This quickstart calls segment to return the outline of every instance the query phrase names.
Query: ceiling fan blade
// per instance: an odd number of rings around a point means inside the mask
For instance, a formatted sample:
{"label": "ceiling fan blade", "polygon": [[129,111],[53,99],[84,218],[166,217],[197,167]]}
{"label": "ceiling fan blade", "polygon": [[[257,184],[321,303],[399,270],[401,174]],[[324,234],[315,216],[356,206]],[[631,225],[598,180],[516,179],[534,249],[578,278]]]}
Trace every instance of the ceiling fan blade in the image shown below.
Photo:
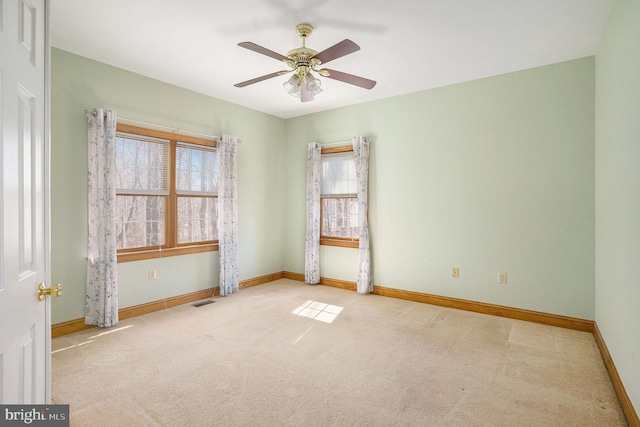
{"label": "ceiling fan blade", "polygon": [[290,59],[287,57],[263,47],[251,42],[242,42],[237,45],[253,51],[273,58],[278,60],[285,61]]}
{"label": "ceiling fan blade", "polygon": [[361,49],[357,44],[350,40],[346,39],[316,54],[313,58],[318,59],[323,64],[359,50]]}
{"label": "ceiling fan blade", "polygon": [[323,69],[329,72],[329,75],[324,76],[326,77],[340,81],[367,89],[371,89],[375,86],[377,82],[372,80],[357,76],[342,72],[329,69]]}
{"label": "ceiling fan blade", "polygon": [[242,82],[236,84],[233,86],[241,88],[264,80],[265,80],[285,74],[291,71],[284,71],[280,71],[269,74],[259,77]]}

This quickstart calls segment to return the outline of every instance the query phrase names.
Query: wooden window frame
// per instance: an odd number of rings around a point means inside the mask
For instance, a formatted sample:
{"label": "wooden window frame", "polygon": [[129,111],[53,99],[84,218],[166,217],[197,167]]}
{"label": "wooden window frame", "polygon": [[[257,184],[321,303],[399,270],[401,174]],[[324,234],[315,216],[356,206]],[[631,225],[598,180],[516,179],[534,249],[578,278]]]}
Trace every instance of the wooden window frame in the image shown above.
{"label": "wooden window frame", "polygon": [[177,244],[177,217],[178,211],[176,187],[176,172],[175,155],[178,142],[188,143],[216,148],[216,141],[144,128],[118,123],[116,128],[118,132],[163,139],[169,141],[169,195],[165,197],[165,244],[161,246],[121,249],[117,251],[118,262],[127,262],[206,252],[217,251],[219,247],[218,240]]}
{"label": "wooden window frame", "polygon": [[[320,228],[320,245],[353,248],[359,248],[359,238],[350,238],[331,236],[326,236],[322,234],[323,229],[322,226],[322,222],[323,214],[322,216],[323,198],[321,195],[320,204],[321,211],[320,212],[321,223]],[[343,146],[329,147],[321,149],[321,155],[349,152],[353,152],[353,145],[345,145]]]}

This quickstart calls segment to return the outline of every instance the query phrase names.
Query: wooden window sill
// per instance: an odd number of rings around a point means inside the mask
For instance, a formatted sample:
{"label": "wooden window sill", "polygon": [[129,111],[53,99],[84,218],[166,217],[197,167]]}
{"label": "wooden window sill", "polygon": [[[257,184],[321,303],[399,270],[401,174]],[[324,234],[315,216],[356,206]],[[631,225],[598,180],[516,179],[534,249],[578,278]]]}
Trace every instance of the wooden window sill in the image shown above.
{"label": "wooden window sill", "polygon": [[160,258],[174,256],[214,251],[218,251],[218,243],[210,243],[212,244],[200,245],[183,246],[172,248],[162,249],[142,250],[144,251],[118,253],[117,257],[118,263],[143,260],[148,259]]}
{"label": "wooden window sill", "polygon": [[359,248],[359,240],[344,240],[340,239],[320,238],[320,245],[333,246],[352,248]]}

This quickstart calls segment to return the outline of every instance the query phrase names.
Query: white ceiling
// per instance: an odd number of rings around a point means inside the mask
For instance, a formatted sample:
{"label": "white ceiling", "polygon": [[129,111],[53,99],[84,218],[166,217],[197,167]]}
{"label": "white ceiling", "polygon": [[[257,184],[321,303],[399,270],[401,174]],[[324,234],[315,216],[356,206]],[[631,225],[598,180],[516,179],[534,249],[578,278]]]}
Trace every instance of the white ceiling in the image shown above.
{"label": "white ceiling", "polygon": [[[597,49],[613,0],[226,0],[55,0],[51,2],[52,46],[156,79],[283,118],[287,118],[354,104],[593,55]],[[314,31],[307,41],[307,47],[321,51],[347,38],[357,43],[361,50],[331,62],[330,68],[376,80],[377,86],[369,90],[321,77],[323,91],[312,102],[302,103],[284,91],[282,84],[289,76],[281,76],[242,88],[233,87],[235,83],[288,68],[278,61],[237,46],[239,42],[250,41],[284,55],[301,44],[294,27],[303,22],[313,24]]]}

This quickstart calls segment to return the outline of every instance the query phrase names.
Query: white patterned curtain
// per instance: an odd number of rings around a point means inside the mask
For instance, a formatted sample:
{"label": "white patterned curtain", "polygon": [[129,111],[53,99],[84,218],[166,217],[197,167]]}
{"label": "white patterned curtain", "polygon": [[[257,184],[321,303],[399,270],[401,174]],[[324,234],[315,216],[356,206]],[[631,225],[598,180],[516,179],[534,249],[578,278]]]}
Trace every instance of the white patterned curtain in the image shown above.
{"label": "white patterned curtain", "polygon": [[317,142],[308,143],[307,162],[306,220],[305,272],[305,282],[311,284],[318,284],[320,281],[320,204],[321,182],[321,147]]}
{"label": "white patterned curtain", "polygon": [[117,267],[116,222],[116,192],[115,185],[116,165],[115,161],[116,151],[116,112],[108,110],[97,109],[87,112],[88,122],[88,199],[87,286],[85,302],[85,324],[109,327],[118,323],[118,290]]}
{"label": "white patterned curtain", "polygon": [[219,246],[219,267],[220,295],[225,296],[239,290],[238,246],[237,248],[238,232],[237,191],[237,138],[232,136],[223,135],[222,140],[217,142],[217,148],[219,160],[218,207],[218,218],[217,222]]}
{"label": "white patterned curtain", "polygon": [[370,139],[367,137],[353,137],[353,144],[355,163],[358,207],[359,223],[359,264],[357,282],[357,292],[365,294],[373,291],[373,282],[371,268],[371,260],[369,236],[368,223],[368,181],[369,159],[369,151]]}

